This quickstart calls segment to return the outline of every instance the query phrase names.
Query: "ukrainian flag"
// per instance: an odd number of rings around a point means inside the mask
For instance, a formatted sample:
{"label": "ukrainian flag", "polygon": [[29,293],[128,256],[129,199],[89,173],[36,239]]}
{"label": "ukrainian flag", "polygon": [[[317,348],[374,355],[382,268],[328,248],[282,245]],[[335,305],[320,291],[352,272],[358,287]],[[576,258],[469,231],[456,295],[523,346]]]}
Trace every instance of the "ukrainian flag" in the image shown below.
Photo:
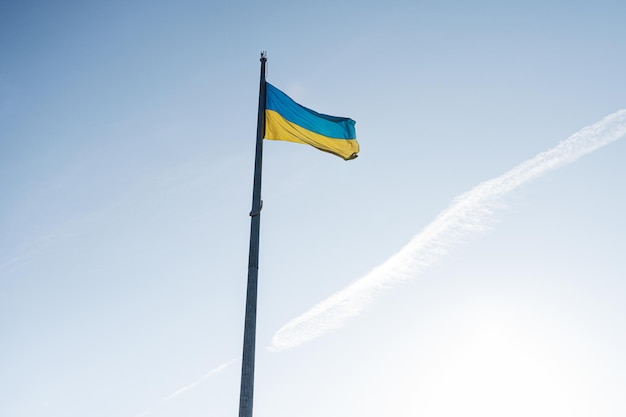
{"label": "ukrainian flag", "polygon": [[269,83],[266,83],[265,132],[264,139],[289,141],[299,143],[308,144],[326,152],[332,153],[346,160],[355,159],[358,155],[359,145],[356,140],[355,123],[352,119],[321,114],[298,104],[284,93]]}

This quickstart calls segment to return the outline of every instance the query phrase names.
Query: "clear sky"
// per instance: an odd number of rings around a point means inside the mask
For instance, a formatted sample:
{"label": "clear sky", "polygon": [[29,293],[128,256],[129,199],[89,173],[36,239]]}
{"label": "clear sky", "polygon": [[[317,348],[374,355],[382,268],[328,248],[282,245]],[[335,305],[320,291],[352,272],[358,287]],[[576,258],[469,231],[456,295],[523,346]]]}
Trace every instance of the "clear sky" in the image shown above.
{"label": "clear sky", "polygon": [[[349,162],[306,146],[269,140],[265,146],[254,417],[425,416],[626,416],[626,286],[624,282],[626,138],[606,139],[625,125],[623,112],[601,121],[626,106],[626,4],[620,1],[520,2],[387,1],[148,2],[116,1],[0,2],[0,416],[12,417],[176,417],[237,416],[258,94],[260,50],[268,50],[268,80],[304,105],[323,113],[356,119],[361,157]],[[551,153],[538,156],[594,122],[609,130],[585,132]]]}

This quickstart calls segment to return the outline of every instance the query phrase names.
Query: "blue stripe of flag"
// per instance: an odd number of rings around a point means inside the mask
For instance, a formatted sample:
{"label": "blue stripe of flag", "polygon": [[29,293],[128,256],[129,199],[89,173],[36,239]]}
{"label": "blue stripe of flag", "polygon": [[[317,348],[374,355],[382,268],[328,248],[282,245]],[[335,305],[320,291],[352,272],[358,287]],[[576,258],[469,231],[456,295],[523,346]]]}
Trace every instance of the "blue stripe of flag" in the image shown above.
{"label": "blue stripe of flag", "polygon": [[312,110],[300,105],[294,101],[284,93],[269,83],[266,83],[266,109],[275,111],[288,121],[308,130],[330,138],[341,139],[356,139],[355,126],[355,121],[349,118],[331,116],[318,113]]}

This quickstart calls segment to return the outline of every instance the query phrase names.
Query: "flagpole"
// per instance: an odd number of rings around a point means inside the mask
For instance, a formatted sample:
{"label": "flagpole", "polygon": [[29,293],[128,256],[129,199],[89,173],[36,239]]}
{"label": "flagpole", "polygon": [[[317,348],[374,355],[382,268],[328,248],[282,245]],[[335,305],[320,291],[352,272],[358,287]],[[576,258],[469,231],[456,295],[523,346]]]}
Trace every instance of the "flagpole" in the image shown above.
{"label": "flagpole", "polygon": [[258,265],[259,255],[260,215],[262,206],[261,193],[261,185],[263,138],[265,127],[265,104],[266,89],[265,80],[266,52],[261,52],[261,64],[258,111],[255,161],[251,218],[251,227],[249,253],[248,273],[243,350],[240,397],[239,417],[252,417],[253,394],[254,388],[255,346],[257,298]]}

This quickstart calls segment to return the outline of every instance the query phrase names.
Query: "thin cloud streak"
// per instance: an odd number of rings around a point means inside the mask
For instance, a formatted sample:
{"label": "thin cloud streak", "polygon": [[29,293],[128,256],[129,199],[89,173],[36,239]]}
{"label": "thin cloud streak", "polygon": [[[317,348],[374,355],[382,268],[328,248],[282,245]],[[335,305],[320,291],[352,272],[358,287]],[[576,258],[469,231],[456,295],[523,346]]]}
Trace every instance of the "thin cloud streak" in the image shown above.
{"label": "thin cloud streak", "polygon": [[196,381],[180,388],[171,394],[163,398],[153,407],[136,416],[137,417],[145,417],[154,413],[158,407],[171,400],[177,397],[185,392],[193,389],[204,382],[208,379],[223,371],[234,362],[239,359],[236,358],[222,364],[211,370],[206,373]]}
{"label": "thin cloud streak", "polygon": [[192,389],[204,382],[207,379],[217,374],[227,368],[230,364],[236,360],[236,359],[231,360],[231,361],[224,363],[208,372],[196,381],[180,388],[170,395],[166,397],[162,400],[163,402],[168,401],[178,396],[184,392]]}
{"label": "thin cloud streak", "polygon": [[459,243],[470,234],[482,231],[488,228],[494,211],[503,196],[516,188],[548,172],[574,162],[580,158],[617,140],[626,134],[626,110],[619,110],[592,125],[585,127],[557,145],[518,165],[501,176],[486,181],[454,199],[451,205],[439,214],[435,219],[394,255],[360,279],[324,300],[308,311],[287,323],[274,334],[269,350],[278,351],[293,348],[342,327],[352,318],[358,315],[374,300],[378,293],[384,289],[412,278],[438,261],[454,244]]}

